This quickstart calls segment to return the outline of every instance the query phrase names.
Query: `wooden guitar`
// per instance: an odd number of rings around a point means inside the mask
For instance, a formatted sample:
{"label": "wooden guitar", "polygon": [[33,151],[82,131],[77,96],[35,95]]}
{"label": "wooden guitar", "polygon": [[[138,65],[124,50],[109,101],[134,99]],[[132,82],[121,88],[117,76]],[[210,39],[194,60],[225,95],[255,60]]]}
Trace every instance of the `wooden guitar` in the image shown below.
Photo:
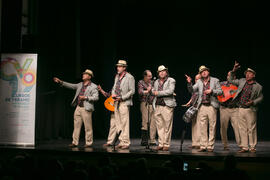
{"label": "wooden guitar", "polygon": [[114,112],[115,109],[114,104],[115,100],[111,97],[113,96],[111,96],[107,98],[104,103],[105,108],[110,111]]}
{"label": "wooden guitar", "polygon": [[235,97],[237,90],[238,89],[237,86],[231,84],[230,86],[221,86],[221,88],[223,92],[223,94],[218,96],[217,97],[220,103],[221,101],[222,103],[225,102],[230,99]]}

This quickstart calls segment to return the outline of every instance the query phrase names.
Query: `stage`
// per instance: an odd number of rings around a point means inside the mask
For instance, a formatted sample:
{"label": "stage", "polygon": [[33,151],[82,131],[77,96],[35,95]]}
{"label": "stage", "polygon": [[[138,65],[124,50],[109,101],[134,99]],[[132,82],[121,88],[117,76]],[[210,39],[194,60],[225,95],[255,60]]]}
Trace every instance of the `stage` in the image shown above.
{"label": "stage", "polygon": [[107,140],[94,140],[92,147],[84,148],[84,143],[85,142],[81,141],[78,147],[71,148],[67,145],[71,143],[71,140],[63,140],[54,140],[38,142],[35,146],[22,146],[4,145],[0,146],[2,150],[5,149],[36,151],[46,151],[69,152],[74,152],[97,153],[132,154],[135,155],[169,155],[167,156],[174,155],[186,156],[203,157],[224,157],[228,155],[234,155],[235,157],[249,159],[270,159],[270,141],[259,141],[257,147],[257,152],[255,153],[247,152],[249,153],[239,153],[237,152],[239,149],[235,142],[229,140],[229,150],[224,150],[221,141],[216,141],[215,146],[214,152],[198,152],[198,149],[190,149],[191,144],[191,140],[185,140],[182,146],[182,153],[180,149],[181,144],[180,140],[175,140],[177,139],[172,140],[171,145],[169,151],[156,151],[155,148],[157,146],[150,146],[150,150],[143,146],[140,145],[140,139],[131,139],[131,143],[130,148],[126,150],[118,149],[113,150],[113,147],[109,147],[105,148],[102,146]]}
{"label": "stage", "polygon": [[[224,160],[226,156],[231,155],[235,156],[238,163],[237,167],[247,172],[252,179],[256,179],[258,177],[263,178],[270,175],[269,169],[270,161],[270,141],[262,141],[258,142],[257,151],[256,153],[238,153],[239,148],[237,146],[233,141],[230,141],[230,151],[223,151],[223,146],[220,141],[216,141],[214,152],[200,152],[196,149],[190,149],[191,141],[186,139],[182,147],[182,153],[180,150],[180,140],[172,140],[170,151],[158,151],[146,149],[144,146],[140,146],[140,139],[131,139],[131,147],[127,150],[116,150],[114,151],[112,147],[104,148],[102,145],[107,141],[103,140],[95,140],[93,146],[89,148],[84,148],[84,143],[82,140],[79,146],[74,148],[69,148],[68,146],[71,142],[71,140],[54,140],[38,142],[35,147],[19,146],[6,146],[4,145],[0,146],[1,161],[5,161],[19,154],[27,154],[38,159],[57,159],[63,162],[73,160],[83,160],[95,164],[105,157],[109,157],[113,162],[124,165],[131,161],[134,161],[141,158],[145,158],[150,166],[157,167],[166,161],[181,157],[187,164],[189,169],[196,169],[199,163],[204,162],[213,168],[219,170],[224,167]],[[154,150],[155,146],[150,147]]]}

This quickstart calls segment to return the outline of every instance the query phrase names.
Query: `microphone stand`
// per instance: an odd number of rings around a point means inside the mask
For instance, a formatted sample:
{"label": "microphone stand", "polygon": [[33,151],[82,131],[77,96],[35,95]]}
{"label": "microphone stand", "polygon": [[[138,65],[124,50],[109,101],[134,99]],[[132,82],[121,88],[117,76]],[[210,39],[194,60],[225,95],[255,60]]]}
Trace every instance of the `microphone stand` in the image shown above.
{"label": "microphone stand", "polygon": [[185,137],[186,132],[187,130],[187,126],[188,126],[186,122],[184,125],[184,127],[182,131],[181,141],[180,148],[180,152],[182,152],[182,148]]}
{"label": "microphone stand", "polygon": [[150,138],[150,125],[151,121],[150,112],[149,107],[150,109],[149,99],[151,92],[149,92],[146,98],[146,105],[148,114],[147,127],[147,143],[145,149],[150,152],[154,152],[154,151],[150,146],[149,140]]}

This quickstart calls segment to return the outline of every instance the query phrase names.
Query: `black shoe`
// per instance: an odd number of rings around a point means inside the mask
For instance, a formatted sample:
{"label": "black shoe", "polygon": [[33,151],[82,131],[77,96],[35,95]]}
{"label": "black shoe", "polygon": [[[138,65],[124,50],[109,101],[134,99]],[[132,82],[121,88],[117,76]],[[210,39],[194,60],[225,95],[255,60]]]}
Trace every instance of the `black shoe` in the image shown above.
{"label": "black shoe", "polygon": [[69,144],[68,147],[73,148],[73,147],[77,147],[79,145],[76,145],[72,143],[73,144]]}
{"label": "black shoe", "polygon": [[141,146],[147,146],[147,142],[142,141],[141,144]]}
{"label": "black shoe", "polygon": [[199,152],[206,152],[207,150],[208,149],[204,149],[202,148],[197,151]]}

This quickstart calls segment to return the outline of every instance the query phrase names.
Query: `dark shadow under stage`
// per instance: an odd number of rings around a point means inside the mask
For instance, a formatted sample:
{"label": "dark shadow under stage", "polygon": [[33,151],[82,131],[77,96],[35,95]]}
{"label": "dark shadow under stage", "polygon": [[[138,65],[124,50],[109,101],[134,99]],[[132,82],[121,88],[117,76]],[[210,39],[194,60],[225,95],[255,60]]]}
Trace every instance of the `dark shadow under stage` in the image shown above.
{"label": "dark shadow under stage", "polygon": [[[223,146],[220,141],[216,141],[214,152],[199,152],[195,149],[190,149],[191,141],[186,139],[181,153],[180,148],[180,140],[172,140],[170,151],[151,151],[143,146],[140,146],[140,139],[132,139],[129,150],[119,150],[113,151],[113,148],[103,148],[103,145],[107,140],[95,140],[93,146],[90,148],[84,148],[83,140],[77,148],[69,148],[68,145],[72,142],[69,140],[55,140],[40,142],[37,143],[35,147],[13,146],[0,146],[0,156],[2,161],[21,153],[26,153],[34,157],[44,159],[60,159],[61,161],[80,160],[85,160],[93,163],[97,163],[104,157],[108,157],[113,161],[119,164],[124,164],[136,159],[143,158],[147,159],[147,160],[151,166],[159,166],[166,161],[180,156],[185,162],[187,162],[190,169],[195,169],[198,165],[199,162],[205,162],[210,166],[217,169],[222,169],[224,166],[224,158],[229,155],[235,156],[238,164],[237,166],[249,173],[252,179],[256,179],[258,177],[270,177],[270,141],[262,141],[258,142],[256,153],[238,153],[239,148],[237,146],[234,142],[230,142],[230,151],[223,151]],[[150,147],[154,149],[156,147]]]}

